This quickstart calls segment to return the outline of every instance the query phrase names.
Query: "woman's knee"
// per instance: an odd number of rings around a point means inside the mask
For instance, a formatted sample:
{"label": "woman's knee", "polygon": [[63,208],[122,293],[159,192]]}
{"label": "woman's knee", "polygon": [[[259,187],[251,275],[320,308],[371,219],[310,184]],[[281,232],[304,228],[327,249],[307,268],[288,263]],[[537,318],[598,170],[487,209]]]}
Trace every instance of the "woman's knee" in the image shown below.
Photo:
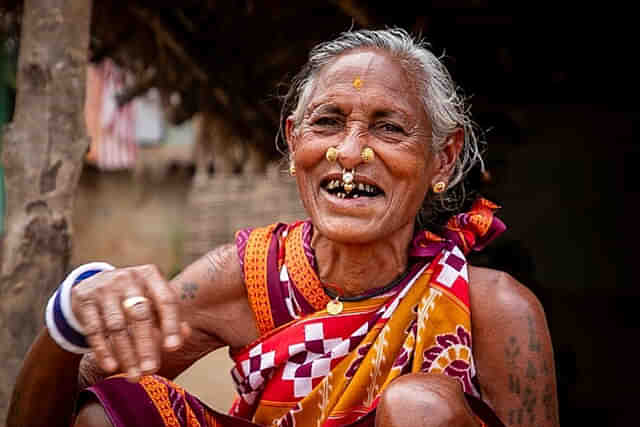
{"label": "woman's knee", "polygon": [[376,421],[376,427],[404,426],[408,425],[441,426],[476,426],[475,417],[467,404],[460,383],[455,379],[439,374],[410,374],[398,378],[389,385],[382,394],[377,410]]}
{"label": "woman's knee", "polygon": [[95,399],[90,399],[80,407],[73,427],[113,427],[113,426],[103,406]]}

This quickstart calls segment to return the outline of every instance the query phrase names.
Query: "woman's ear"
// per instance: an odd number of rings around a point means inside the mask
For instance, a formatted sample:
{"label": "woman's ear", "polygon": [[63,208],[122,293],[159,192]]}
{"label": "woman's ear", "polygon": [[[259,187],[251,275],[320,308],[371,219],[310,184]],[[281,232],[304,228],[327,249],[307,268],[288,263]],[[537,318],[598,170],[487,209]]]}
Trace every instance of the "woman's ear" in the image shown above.
{"label": "woman's ear", "polygon": [[455,131],[448,135],[443,149],[436,155],[438,163],[436,174],[433,181],[443,181],[447,182],[453,170],[463,145],[464,141],[464,131],[461,127],[455,130]]}
{"label": "woman's ear", "polygon": [[291,115],[286,119],[285,126],[285,134],[286,140],[288,147],[289,153],[293,153],[295,144],[294,140],[295,138],[295,124]]}

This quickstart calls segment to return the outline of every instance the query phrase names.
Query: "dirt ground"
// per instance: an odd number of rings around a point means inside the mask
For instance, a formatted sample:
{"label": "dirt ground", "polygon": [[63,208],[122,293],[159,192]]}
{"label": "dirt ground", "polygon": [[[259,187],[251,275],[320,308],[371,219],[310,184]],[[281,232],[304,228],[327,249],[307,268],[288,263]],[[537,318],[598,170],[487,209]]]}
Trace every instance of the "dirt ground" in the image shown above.
{"label": "dirt ground", "polygon": [[235,387],[232,379],[230,373],[233,363],[229,357],[227,348],[221,348],[205,357],[200,360],[176,379],[176,382],[184,387],[202,400],[214,409],[224,412],[228,411],[235,396]]}

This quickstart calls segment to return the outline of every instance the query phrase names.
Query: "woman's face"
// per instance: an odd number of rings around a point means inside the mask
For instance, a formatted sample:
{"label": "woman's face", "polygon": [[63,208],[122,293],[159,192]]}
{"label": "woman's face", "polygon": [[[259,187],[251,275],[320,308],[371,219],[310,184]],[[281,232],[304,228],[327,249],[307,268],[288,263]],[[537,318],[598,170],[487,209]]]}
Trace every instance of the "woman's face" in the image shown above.
{"label": "woman's face", "polygon": [[[431,148],[431,125],[412,82],[402,68],[393,58],[378,50],[361,50],[342,55],[323,69],[318,77],[301,123],[295,128],[291,117],[287,123],[287,138],[295,165],[298,188],[304,205],[317,231],[332,240],[348,243],[368,243],[383,239],[401,230],[412,230],[415,217],[430,187],[441,167],[437,156],[433,155]],[[372,186],[373,191],[354,191],[344,197],[329,186],[332,181],[341,179],[343,168],[355,170],[355,185],[361,184]],[[375,159],[368,163],[363,163],[360,153],[366,145],[375,151]],[[339,152],[338,161],[331,163],[324,156],[329,147],[335,147]]]}

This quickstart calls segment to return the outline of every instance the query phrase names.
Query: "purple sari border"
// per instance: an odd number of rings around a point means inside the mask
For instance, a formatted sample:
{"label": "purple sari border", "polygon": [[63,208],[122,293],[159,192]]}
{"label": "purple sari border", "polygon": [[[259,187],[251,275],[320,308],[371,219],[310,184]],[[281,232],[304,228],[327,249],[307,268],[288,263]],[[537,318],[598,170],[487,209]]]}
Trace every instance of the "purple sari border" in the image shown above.
{"label": "purple sari border", "polygon": [[268,295],[270,302],[271,312],[275,327],[277,327],[291,320],[291,318],[284,303],[285,300],[279,276],[278,263],[278,247],[279,237],[283,230],[283,226],[277,226],[272,235],[267,256],[267,283]]}
{"label": "purple sari border", "polygon": [[83,390],[80,395],[79,401],[79,405],[92,394],[101,403],[114,427],[130,427],[143,425],[149,427],[166,427],[161,416],[149,398],[143,387],[138,384],[129,382],[123,378],[109,378],[96,385]]}

